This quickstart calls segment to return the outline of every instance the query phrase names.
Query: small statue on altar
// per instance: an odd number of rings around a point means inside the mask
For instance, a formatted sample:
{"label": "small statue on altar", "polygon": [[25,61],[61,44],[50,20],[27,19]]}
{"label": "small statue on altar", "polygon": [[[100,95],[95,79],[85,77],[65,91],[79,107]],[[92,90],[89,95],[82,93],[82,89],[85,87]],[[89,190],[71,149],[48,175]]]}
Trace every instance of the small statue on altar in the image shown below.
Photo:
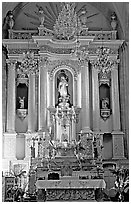
{"label": "small statue on altar", "polygon": [[22,97],[19,97],[20,109],[24,109],[24,101],[25,97],[21,98]]}

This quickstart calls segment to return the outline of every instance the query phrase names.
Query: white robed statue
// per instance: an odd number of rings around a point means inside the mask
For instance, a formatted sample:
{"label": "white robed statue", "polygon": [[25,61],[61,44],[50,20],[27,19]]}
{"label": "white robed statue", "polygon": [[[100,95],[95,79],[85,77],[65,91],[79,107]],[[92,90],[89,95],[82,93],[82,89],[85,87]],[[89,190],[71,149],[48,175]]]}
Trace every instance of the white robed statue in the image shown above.
{"label": "white robed statue", "polygon": [[58,88],[58,92],[59,92],[61,97],[66,98],[68,94],[67,92],[68,84],[64,76],[61,76],[61,80],[60,80]]}

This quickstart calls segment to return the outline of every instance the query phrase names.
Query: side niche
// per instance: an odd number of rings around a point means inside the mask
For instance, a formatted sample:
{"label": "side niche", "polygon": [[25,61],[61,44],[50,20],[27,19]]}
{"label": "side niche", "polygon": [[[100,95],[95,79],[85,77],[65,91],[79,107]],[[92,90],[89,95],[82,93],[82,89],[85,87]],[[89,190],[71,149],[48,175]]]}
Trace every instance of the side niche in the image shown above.
{"label": "side niche", "polygon": [[109,118],[111,113],[110,100],[110,87],[106,84],[101,84],[99,88],[100,104],[100,114],[103,120],[105,121]]}

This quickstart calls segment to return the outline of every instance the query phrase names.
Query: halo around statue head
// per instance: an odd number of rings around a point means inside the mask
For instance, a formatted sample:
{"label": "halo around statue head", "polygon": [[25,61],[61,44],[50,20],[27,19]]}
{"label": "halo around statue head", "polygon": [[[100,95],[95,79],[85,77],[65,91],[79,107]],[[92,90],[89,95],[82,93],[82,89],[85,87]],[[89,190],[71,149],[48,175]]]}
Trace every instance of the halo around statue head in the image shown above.
{"label": "halo around statue head", "polygon": [[61,77],[64,77],[66,79],[67,83],[69,78],[66,70],[60,70],[58,74],[58,78],[60,82],[61,81]]}

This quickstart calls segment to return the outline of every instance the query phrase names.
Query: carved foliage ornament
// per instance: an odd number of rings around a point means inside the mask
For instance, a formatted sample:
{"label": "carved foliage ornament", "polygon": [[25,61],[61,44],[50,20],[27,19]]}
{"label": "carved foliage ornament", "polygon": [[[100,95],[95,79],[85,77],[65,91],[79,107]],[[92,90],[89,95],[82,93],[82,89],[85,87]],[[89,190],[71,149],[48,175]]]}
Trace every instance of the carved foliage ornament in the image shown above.
{"label": "carved foliage ornament", "polygon": [[98,59],[93,62],[92,63],[94,67],[95,68],[97,69],[100,74],[101,72],[101,78],[107,78],[107,75],[112,69],[117,68],[117,64],[119,63],[119,59],[113,60],[114,59],[110,59],[109,52],[110,54],[110,48],[102,47],[101,47],[97,49],[96,53],[98,57],[96,58]]}
{"label": "carved foliage ornament", "polygon": [[27,52],[26,55],[24,52],[23,54],[21,60],[20,58],[20,63],[17,69],[18,78],[19,77],[21,78],[25,77],[29,77],[30,74],[37,74],[39,70],[38,67],[38,59],[35,59],[34,57],[34,53]]}
{"label": "carved foliage ornament", "polygon": [[17,60],[16,62],[16,60],[8,59],[7,58],[6,62],[8,65],[8,69],[10,69],[10,68],[14,70],[16,69]]}

